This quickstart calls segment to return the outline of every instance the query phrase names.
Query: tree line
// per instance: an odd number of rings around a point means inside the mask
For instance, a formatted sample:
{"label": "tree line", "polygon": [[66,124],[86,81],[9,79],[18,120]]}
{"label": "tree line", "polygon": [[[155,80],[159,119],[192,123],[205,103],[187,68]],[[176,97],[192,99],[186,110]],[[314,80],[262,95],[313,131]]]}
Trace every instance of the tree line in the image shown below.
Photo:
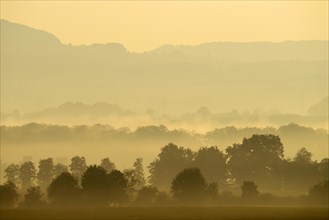
{"label": "tree line", "polygon": [[[1,207],[13,207],[17,205],[28,207],[53,205],[54,206],[73,206],[80,205],[93,206],[150,205],[197,204],[248,204],[271,203],[282,204],[306,202],[308,204],[324,205],[328,204],[328,171],[329,159],[325,158],[319,162],[312,160],[312,153],[304,148],[299,149],[293,159],[285,158],[283,145],[279,136],[268,134],[257,134],[248,138],[244,138],[242,143],[229,146],[223,152],[217,146],[203,147],[196,151],[170,143],[163,147],[157,157],[147,166],[150,175],[146,178],[144,171],[142,158],[137,158],[132,167],[121,171],[117,169],[114,163],[107,157],[101,160],[99,165],[87,165],[85,157],[74,156],[68,166],[60,163],[54,164],[53,158],[40,159],[37,170],[33,162],[27,161],[21,164],[10,164],[5,170],[6,183],[0,186]],[[287,195],[299,195],[293,198]]]}
{"label": "tree line", "polygon": [[232,126],[221,128],[217,128],[203,134],[189,131],[182,129],[177,129],[171,130],[162,125],[158,126],[153,125],[137,127],[134,131],[127,127],[116,129],[109,125],[96,124],[91,126],[85,125],[72,126],[40,124],[38,123],[31,123],[19,126],[8,126],[2,125],[0,131],[3,144],[16,143],[25,143],[48,142],[71,141],[84,142],[89,141],[110,142],[115,140],[120,141],[128,141],[135,142],[141,140],[146,140],[150,141],[157,140],[161,140],[165,141],[170,140],[174,142],[195,143],[202,144],[201,140],[209,145],[215,145],[220,142],[223,146],[227,146],[232,143],[237,142],[245,137],[249,137],[255,134],[271,134],[279,136],[290,148],[304,146],[310,146],[314,148],[322,148],[328,145],[328,131],[325,129],[315,129],[292,123],[288,125],[284,125],[277,128],[271,127],[260,128],[254,127],[239,128]]}

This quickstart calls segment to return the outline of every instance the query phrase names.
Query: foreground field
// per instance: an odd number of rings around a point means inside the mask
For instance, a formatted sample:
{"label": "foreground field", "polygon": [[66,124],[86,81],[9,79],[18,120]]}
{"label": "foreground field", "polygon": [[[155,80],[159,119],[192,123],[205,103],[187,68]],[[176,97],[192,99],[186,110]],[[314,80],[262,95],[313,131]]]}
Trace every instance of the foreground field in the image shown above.
{"label": "foreground field", "polygon": [[141,220],[146,219],[148,220],[153,219],[153,220],[160,219],[160,220],[171,219],[186,219],[199,220],[215,219],[219,220],[224,219],[230,220],[247,219],[304,219],[313,220],[328,219],[329,215],[329,208],[323,208],[287,207],[284,208],[276,207],[137,207],[121,207],[119,208],[95,209],[30,209],[23,209],[1,210],[1,219],[26,219],[30,220],[47,219],[116,219],[120,220],[137,219]]}

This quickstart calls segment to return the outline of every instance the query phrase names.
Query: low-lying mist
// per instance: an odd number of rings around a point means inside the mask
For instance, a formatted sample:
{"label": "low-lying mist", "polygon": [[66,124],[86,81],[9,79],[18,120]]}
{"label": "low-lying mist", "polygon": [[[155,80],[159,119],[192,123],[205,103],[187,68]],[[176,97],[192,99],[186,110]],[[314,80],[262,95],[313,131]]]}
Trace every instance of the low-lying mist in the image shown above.
{"label": "low-lying mist", "polygon": [[5,113],[1,113],[1,125],[21,125],[33,122],[47,124],[65,125],[69,126],[82,125],[108,124],[115,128],[127,127],[134,130],[141,126],[156,125],[164,125],[170,129],[182,129],[201,133],[205,133],[216,128],[228,126],[245,127],[263,127],[272,126],[277,127],[291,123],[294,123],[314,128],[328,128],[328,96],[322,100],[309,107],[307,114],[303,115],[288,113],[282,113],[279,109],[268,111],[260,110],[244,111],[233,109],[227,112],[214,112],[206,106],[200,107],[194,111],[174,114],[162,113],[149,108],[144,111],[137,111],[127,110],[115,104],[100,102],[92,104],[87,104],[80,102],[67,102],[57,107],[44,109],[36,112],[24,113],[17,111],[9,114]]}
{"label": "low-lying mist", "polygon": [[178,129],[170,129],[163,125],[157,126],[153,125],[145,126],[141,126],[133,130],[127,127],[117,128],[107,125],[102,124],[69,126],[33,123],[17,126],[1,126],[1,139],[2,163],[19,162],[26,156],[32,156],[33,160],[37,161],[41,158],[51,157],[58,158],[69,158],[76,155],[85,155],[90,163],[96,163],[105,155],[111,157],[121,169],[130,166],[135,158],[142,156],[147,164],[151,161],[162,147],[171,142],[181,146],[189,147],[193,150],[203,146],[217,146],[223,150],[227,147],[235,143],[241,143],[242,140],[255,134],[273,134],[279,136],[284,146],[284,153],[285,157],[293,157],[299,148],[304,147],[311,151],[315,160],[320,160],[328,156],[328,131],[325,129],[316,129],[295,124],[290,124],[277,127],[238,127],[230,126],[214,129],[207,132],[201,133],[190,130]]}

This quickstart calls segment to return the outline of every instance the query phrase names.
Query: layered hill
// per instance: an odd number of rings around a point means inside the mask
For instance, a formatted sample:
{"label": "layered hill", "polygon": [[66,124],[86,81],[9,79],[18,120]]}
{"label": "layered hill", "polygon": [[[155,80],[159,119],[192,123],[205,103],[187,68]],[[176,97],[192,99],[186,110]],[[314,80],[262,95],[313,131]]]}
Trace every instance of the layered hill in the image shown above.
{"label": "layered hill", "polygon": [[195,46],[166,45],[157,49],[140,54],[129,52],[123,45],[115,43],[74,46],[61,43],[59,39],[47,32],[7,21],[1,19],[1,112],[10,113],[17,109],[23,113],[36,111],[53,106],[57,106],[68,101],[79,101],[87,103],[104,102],[113,103],[134,111],[139,111],[151,108],[163,113],[176,113],[189,112],[203,106],[207,106],[215,112],[224,112],[233,109],[245,110],[264,109],[279,109],[285,112],[293,113],[306,114],[308,107],[327,96],[328,86],[328,41],[309,41],[273,43],[269,42],[238,43],[230,42],[221,42],[207,43]]}

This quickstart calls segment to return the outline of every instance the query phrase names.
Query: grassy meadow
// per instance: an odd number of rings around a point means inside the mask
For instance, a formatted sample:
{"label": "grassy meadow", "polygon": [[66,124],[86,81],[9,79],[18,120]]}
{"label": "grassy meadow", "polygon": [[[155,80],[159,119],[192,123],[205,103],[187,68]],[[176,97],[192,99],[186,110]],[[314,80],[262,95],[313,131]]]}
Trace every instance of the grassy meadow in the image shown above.
{"label": "grassy meadow", "polygon": [[143,219],[147,220],[154,219],[198,219],[202,220],[213,219],[230,219],[234,220],[243,219],[285,219],[289,220],[296,219],[314,220],[321,219],[328,219],[329,215],[329,208],[297,207],[119,207],[115,208],[65,209],[15,209],[1,210],[1,219],[30,219],[28,220],[48,219],[118,219],[122,220],[127,219]]}

